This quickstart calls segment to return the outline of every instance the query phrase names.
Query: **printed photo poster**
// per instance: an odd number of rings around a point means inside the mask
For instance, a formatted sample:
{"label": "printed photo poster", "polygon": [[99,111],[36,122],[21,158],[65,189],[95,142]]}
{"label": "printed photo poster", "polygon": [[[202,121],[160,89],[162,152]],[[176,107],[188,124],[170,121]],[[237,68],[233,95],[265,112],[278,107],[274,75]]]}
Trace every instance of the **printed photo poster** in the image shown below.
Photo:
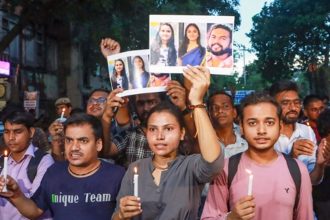
{"label": "printed photo poster", "polygon": [[25,111],[29,112],[35,116],[35,118],[39,117],[39,92],[37,91],[24,91],[24,107]]}
{"label": "printed photo poster", "polygon": [[181,74],[184,67],[188,65],[195,66],[204,66],[210,69],[211,74],[224,75],[232,75],[234,63],[233,56],[233,42],[234,16],[216,16],[160,15],[150,15],[149,20],[150,69],[151,72],[159,72],[176,73]]}
{"label": "printed photo poster", "polygon": [[137,50],[133,51],[129,51],[113,55],[107,57],[109,73],[110,82],[112,89],[123,88],[124,92],[120,93],[121,97],[139,94],[159,92],[163,92],[166,91],[166,86],[171,77],[169,73],[161,73],[151,72],[149,66],[149,50]]}

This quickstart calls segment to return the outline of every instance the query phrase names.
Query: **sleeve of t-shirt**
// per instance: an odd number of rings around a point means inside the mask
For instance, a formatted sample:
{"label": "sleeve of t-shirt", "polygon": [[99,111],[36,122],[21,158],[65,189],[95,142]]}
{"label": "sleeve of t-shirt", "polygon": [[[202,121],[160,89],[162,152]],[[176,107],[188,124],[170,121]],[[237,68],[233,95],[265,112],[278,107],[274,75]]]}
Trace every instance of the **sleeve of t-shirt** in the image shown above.
{"label": "sleeve of t-shirt", "polygon": [[298,160],[298,164],[301,172],[301,182],[300,197],[299,202],[297,208],[297,220],[300,219],[314,219],[313,214],[312,195],[312,187],[310,177],[307,169],[305,165],[299,161]]}
{"label": "sleeve of t-shirt", "polygon": [[204,205],[204,207],[201,218],[203,220],[217,219],[218,220],[225,220],[228,213],[227,202],[229,200],[229,196],[227,182],[227,178],[226,173],[222,170],[221,174],[216,177],[210,184],[210,185],[206,201]]}
{"label": "sleeve of t-shirt", "polygon": [[219,142],[219,146],[221,149],[221,153],[218,158],[214,161],[210,163],[205,160],[204,159],[201,155],[196,155],[196,158],[193,160],[194,166],[191,166],[193,169],[194,174],[197,178],[200,183],[204,183],[209,182],[216,176],[220,174],[220,173],[223,169],[224,165],[224,151]]}
{"label": "sleeve of t-shirt", "polygon": [[[50,195],[48,195],[47,191],[48,179],[50,179],[49,175],[48,170],[45,174],[38,188],[31,198],[36,204],[38,207],[44,211],[46,211],[50,206]],[[57,181],[53,179],[52,181]]]}

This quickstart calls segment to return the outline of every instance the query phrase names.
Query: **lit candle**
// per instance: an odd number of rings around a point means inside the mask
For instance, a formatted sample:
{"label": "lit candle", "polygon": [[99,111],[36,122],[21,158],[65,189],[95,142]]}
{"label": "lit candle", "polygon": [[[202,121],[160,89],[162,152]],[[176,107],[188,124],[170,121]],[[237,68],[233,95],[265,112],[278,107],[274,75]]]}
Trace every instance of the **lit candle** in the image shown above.
{"label": "lit candle", "polygon": [[65,108],[62,108],[62,111],[60,119],[61,123],[63,121],[64,117]]}
{"label": "lit candle", "polygon": [[247,169],[246,168],[246,172],[249,174],[248,187],[248,196],[251,196],[252,194],[253,179],[253,176],[251,171]]}
{"label": "lit candle", "polygon": [[307,121],[306,124],[309,128],[308,127],[309,134],[309,138],[312,138],[313,136],[313,132],[314,132],[311,126],[310,125],[309,121]]}
{"label": "lit candle", "polygon": [[137,167],[134,167],[134,175],[133,179],[134,187],[134,196],[138,197],[138,179],[139,175],[137,173]]}
{"label": "lit candle", "polygon": [[[8,152],[6,149],[4,152],[4,159],[3,172],[3,176],[5,180],[5,184],[7,182],[8,166]],[[2,191],[3,192],[7,192],[7,188],[6,185],[5,185]]]}

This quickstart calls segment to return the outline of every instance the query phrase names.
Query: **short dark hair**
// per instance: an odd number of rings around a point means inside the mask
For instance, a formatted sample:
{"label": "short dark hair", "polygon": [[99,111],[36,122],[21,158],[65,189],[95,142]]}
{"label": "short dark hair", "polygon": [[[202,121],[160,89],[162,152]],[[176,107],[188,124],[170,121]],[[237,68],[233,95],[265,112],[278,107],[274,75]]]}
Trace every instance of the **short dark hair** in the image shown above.
{"label": "short dark hair", "polygon": [[311,95],[307,95],[304,99],[303,102],[303,106],[306,108],[309,104],[316,101],[321,101],[322,103],[322,99],[319,95],[313,94],[309,94]]}
{"label": "short dark hair", "polygon": [[288,80],[284,80],[276,82],[274,84],[273,83],[269,89],[269,94],[273,97],[274,97],[278,94],[284,91],[294,91],[298,93],[299,90],[297,84],[295,82]]}
{"label": "short dark hair", "polygon": [[95,116],[89,115],[85,113],[75,113],[66,120],[64,124],[64,131],[66,131],[67,127],[73,125],[82,125],[86,124],[91,125],[93,132],[95,136],[96,140],[101,139],[103,139],[103,134],[102,125],[100,121]]}
{"label": "short dark hair", "polygon": [[3,118],[3,122],[4,124],[7,122],[14,124],[21,124],[25,126],[25,127],[29,129],[29,128],[33,127],[34,123],[34,118],[32,114],[28,112],[22,111],[14,111],[10,113]]}
{"label": "short dark hair", "polygon": [[211,100],[214,96],[219,95],[223,95],[227,96],[230,100],[230,102],[233,108],[235,106],[234,103],[233,97],[225,91],[223,90],[218,90],[220,91],[216,91],[209,96],[207,103],[208,108],[209,108],[211,104]]}
{"label": "short dark hair", "polygon": [[183,128],[184,126],[184,119],[182,113],[177,106],[168,101],[165,101],[160,103],[151,109],[148,115],[146,122],[148,122],[145,124],[148,124],[149,119],[152,114],[156,112],[167,112],[171,114],[176,118],[179,123],[180,127]]}
{"label": "short dark hair", "polygon": [[244,116],[244,114],[243,113],[245,108],[251,105],[254,105],[262,103],[269,103],[275,106],[277,111],[278,112],[276,112],[279,119],[281,118],[281,116],[282,110],[280,106],[273,97],[272,97],[268,94],[264,92],[255,92],[257,93],[252,93],[245,97],[241,102],[239,110],[239,116],[242,123]]}
{"label": "short dark hair", "polygon": [[221,24],[214,24],[209,28],[208,35],[207,37],[209,38],[212,31],[216,29],[223,29],[229,32],[230,36],[230,40],[232,43],[232,32],[231,28],[228,27],[228,26]]}
{"label": "short dark hair", "polygon": [[320,114],[317,120],[317,127],[319,134],[321,137],[322,138],[326,137],[326,136],[330,135],[330,109],[326,109]]}
{"label": "short dark hair", "polygon": [[107,89],[101,88],[97,88],[99,89],[95,89],[90,92],[88,96],[88,100],[95,92],[104,92],[109,94],[110,91]]}

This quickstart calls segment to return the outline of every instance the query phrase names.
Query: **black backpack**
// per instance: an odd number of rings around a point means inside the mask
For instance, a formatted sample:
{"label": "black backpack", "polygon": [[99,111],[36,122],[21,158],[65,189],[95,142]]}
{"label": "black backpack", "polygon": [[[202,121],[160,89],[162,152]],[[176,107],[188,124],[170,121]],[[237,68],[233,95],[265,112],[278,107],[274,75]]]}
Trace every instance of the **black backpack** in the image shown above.
{"label": "black backpack", "polygon": [[[295,159],[294,159],[288,155],[284,154],[283,155],[287,163],[288,168],[296,187],[296,192],[294,208],[294,216],[296,215],[296,211],[300,197],[301,179],[301,173],[298,165]],[[236,174],[241,157],[242,153],[239,153],[229,158],[228,169],[228,190],[230,187],[233,179]],[[227,208],[228,206],[228,210],[230,210],[229,202],[228,200]]]}
{"label": "black backpack", "polygon": [[[36,176],[38,167],[40,162],[42,159],[47,153],[40,149],[37,149],[34,153],[35,155],[36,156],[32,157],[27,167],[27,175],[29,179],[29,180],[32,184]],[[3,154],[0,158],[0,172],[2,171],[3,167],[2,167],[4,163],[4,159]]]}

